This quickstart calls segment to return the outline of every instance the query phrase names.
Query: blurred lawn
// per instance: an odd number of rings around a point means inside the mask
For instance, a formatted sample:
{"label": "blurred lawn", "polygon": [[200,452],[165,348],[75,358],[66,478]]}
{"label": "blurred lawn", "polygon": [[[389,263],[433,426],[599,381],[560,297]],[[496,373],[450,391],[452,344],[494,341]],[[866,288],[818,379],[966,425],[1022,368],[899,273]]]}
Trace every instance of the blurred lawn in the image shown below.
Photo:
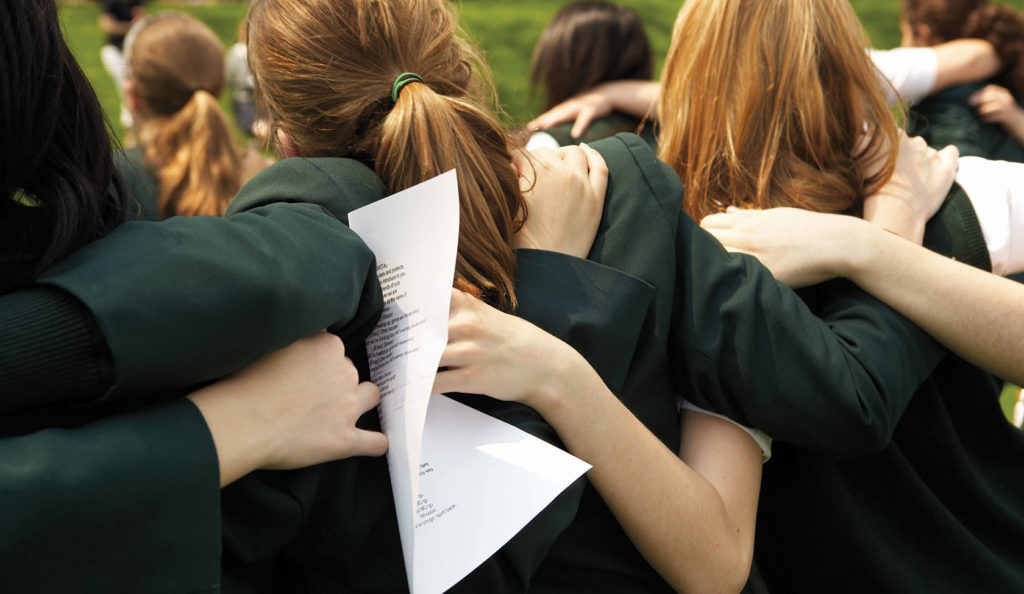
{"label": "blurred lawn", "polygon": [[[463,28],[483,47],[497,83],[500,100],[512,124],[525,123],[540,111],[541,99],[529,97],[528,74],[532,48],[545,24],[567,0],[517,0],[513,2],[498,2],[494,0],[463,0],[459,3]],[[119,97],[113,83],[100,62],[99,54],[103,39],[97,25],[98,9],[96,4],[76,2],[62,7],[61,13],[69,43],[93,83],[116,132],[123,135],[118,116]],[[899,0],[850,0],[862,21],[874,47],[887,48],[898,46],[900,38],[898,23]],[[659,72],[669,44],[673,22],[680,3],[666,0],[619,0],[637,11],[644,23],[658,59],[657,68]],[[236,41],[236,23],[244,16],[246,5],[243,1],[205,6],[173,3],[149,3],[150,12],[171,8],[191,13],[215,30],[227,47]],[[1003,392],[1002,402],[1008,415],[1016,394],[1011,386]],[[1024,9],[1024,0],[1009,0],[1008,4]],[[230,100],[226,92],[221,101],[226,110],[230,110]]]}
{"label": "blurred lawn", "polygon": [[[462,0],[459,4],[464,29],[484,48],[498,86],[499,96],[512,123],[523,123],[537,114],[541,104],[539,96],[530,101],[528,85],[529,64],[533,46],[545,24],[567,0],[518,0],[514,2],[497,2],[493,0]],[[116,116],[117,94],[99,59],[102,38],[97,25],[98,9],[93,2],[77,2],[62,8],[62,16],[72,48],[96,87],[109,116]],[[862,20],[874,46],[880,48],[895,47],[899,42],[898,15],[899,0],[851,0],[852,5]],[[622,4],[632,7],[641,15],[658,59],[657,67],[659,71],[669,44],[672,25],[680,3],[673,0],[621,0]],[[172,8],[193,14],[208,24],[220,35],[226,46],[235,42],[235,24],[244,14],[246,3],[234,2],[204,6],[158,2],[147,5],[150,11]],[[1024,0],[1013,0],[1009,2],[1024,9]]]}

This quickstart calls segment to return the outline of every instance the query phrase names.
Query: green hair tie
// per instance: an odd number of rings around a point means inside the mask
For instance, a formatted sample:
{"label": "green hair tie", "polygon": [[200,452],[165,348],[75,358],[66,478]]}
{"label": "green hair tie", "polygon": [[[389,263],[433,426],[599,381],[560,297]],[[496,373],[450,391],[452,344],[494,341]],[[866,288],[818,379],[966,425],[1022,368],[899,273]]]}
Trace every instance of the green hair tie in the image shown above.
{"label": "green hair tie", "polygon": [[417,74],[410,72],[404,72],[395,79],[392,87],[391,96],[393,103],[397,103],[399,94],[406,85],[413,82],[423,82],[422,78]]}

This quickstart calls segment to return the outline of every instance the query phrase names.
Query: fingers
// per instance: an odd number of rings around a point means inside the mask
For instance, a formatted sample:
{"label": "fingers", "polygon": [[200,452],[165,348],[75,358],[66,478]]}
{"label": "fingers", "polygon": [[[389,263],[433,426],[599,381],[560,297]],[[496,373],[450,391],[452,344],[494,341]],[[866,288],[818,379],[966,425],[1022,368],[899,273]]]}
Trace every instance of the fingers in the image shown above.
{"label": "fingers", "polygon": [[349,451],[349,456],[367,456],[378,457],[383,455],[387,452],[388,446],[388,439],[383,433],[379,432],[360,429],[356,429],[350,434]]}
{"label": "fingers", "polygon": [[370,411],[380,403],[380,394],[378,386],[371,382],[360,382],[353,391],[353,399],[360,416],[364,413]]}
{"label": "fingers", "polygon": [[958,148],[954,145],[948,145],[937,152],[937,156],[947,167],[951,169],[954,178],[959,166],[959,153]]}
{"label": "fingers", "polygon": [[557,152],[559,157],[564,164],[568,166],[573,174],[580,174],[588,169],[588,159],[586,154],[578,145],[561,147]]}
{"label": "fingers", "polygon": [[606,162],[600,153],[585,143],[580,143],[580,147],[585,155],[589,171],[590,183],[599,196],[603,198],[606,192],[609,171]]}
{"label": "fingers", "polygon": [[758,209],[747,209],[729,205],[725,212],[715,213],[705,216],[700,222],[700,226],[707,229],[728,228],[735,227],[742,217],[747,213],[758,212]]}
{"label": "fingers", "polygon": [[436,374],[432,389],[432,394],[442,394],[456,392],[460,391],[459,387],[459,382],[460,374],[458,369],[454,369],[450,368]]}
{"label": "fingers", "polygon": [[565,122],[572,121],[576,116],[580,108],[579,103],[573,99],[569,99],[545,112],[527,124],[527,128],[531,130],[543,130]]}
{"label": "fingers", "polygon": [[701,227],[714,233],[714,230],[731,228],[736,224],[736,218],[735,213],[727,212],[725,213],[716,213],[705,216],[700,222]]}
{"label": "fingers", "polygon": [[576,118],[570,133],[573,138],[580,138],[585,132],[595,117],[595,110],[591,108],[584,108]]}

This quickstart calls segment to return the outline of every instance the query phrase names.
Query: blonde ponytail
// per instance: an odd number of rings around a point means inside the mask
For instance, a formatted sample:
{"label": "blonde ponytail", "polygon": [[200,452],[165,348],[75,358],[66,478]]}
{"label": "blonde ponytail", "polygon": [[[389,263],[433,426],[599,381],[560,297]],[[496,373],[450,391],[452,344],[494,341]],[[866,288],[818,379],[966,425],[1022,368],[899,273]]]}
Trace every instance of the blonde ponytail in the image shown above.
{"label": "blonde ponytail", "polygon": [[208,215],[221,216],[241,184],[241,154],[235,145],[228,121],[217,100],[224,83],[223,47],[213,31],[195,18],[179,12],[163,12],[149,16],[133,27],[126,40],[127,79],[140,104],[136,119],[139,123],[139,137],[144,159],[159,180],[159,210],[163,217]]}
{"label": "blonde ponytail", "polygon": [[164,217],[176,216],[222,215],[231,199],[240,187],[240,159],[233,140],[227,120],[214,96],[205,90],[197,90],[183,108],[167,119],[156,119],[150,124],[152,131],[146,136],[144,160],[157,166],[160,192],[158,208]]}

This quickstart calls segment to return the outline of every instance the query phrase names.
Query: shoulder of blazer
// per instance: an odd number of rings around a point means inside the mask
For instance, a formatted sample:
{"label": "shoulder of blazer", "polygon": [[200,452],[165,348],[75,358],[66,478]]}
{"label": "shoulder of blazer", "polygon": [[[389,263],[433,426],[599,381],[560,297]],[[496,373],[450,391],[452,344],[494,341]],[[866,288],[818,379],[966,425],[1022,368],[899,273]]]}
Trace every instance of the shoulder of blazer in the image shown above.
{"label": "shoulder of blazer", "polygon": [[609,197],[622,193],[628,188],[628,194],[649,193],[657,204],[667,220],[674,226],[681,208],[683,197],[683,186],[674,170],[657,158],[646,141],[633,133],[621,133],[612,137],[600,140],[591,144],[592,148],[599,151],[605,159],[609,170]]}
{"label": "shoulder of blazer", "polygon": [[225,214],[227,216],[275,202],[299,202],[316,204],[323,207],[347,225],[347,215],[351,211],[380,199],[389,193],[375,173],[365,165],[355,160],[336,158],[289,158],[276,163],[251,179],[236,195]]}

